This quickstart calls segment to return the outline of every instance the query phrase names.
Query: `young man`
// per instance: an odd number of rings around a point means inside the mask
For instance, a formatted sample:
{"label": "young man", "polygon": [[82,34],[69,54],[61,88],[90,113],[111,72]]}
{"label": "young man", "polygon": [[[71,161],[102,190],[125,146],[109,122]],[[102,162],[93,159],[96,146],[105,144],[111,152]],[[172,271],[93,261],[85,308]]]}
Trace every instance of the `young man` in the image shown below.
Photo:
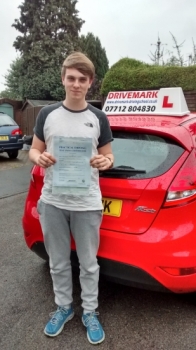
{"label": "young man", "polygon": [[[97,317],[98,294],[99,267],[96,256],[99,246],[99,231],[102,218],[102,203],[99,185],[99,170],[106,170],[113,166],[113,156],[111,148],[112,135],[108,120],[104,113],[86,102],[85,97],[93,81],[95,70],[92,62],[83,54],[79,52],[74,52],[64,60],[62,71],[62,82],[65,88],[66,96],[64,101],[44,107],[40,112],[36,121],[34,138],[29,154],[31,161],[46,169],[45,173],[44,184],[38,206],[46,250],[49,256],[50,270],[53,283],[53,287],[57,309],[45,327],[44,333],[49,336],[54,337],[62,331],[65,323],[73,318],[74,314],[72,306],[72,279],[70,259],[70,231],[74,238],[80,266],[80,276],[82,305],[83,309],[82,321],[87,330],[87,337],[90,343],[95,344],[101,343],[105,337],[104,331]],[[90,185],[87,192],[77,194],[54,194],[53,187],[53,166],[58,161],[54,156],[54,137],[73,138],[81,138],[85,141],[91,139],[92,153],[89,160],[91,172],[90,177]]]}

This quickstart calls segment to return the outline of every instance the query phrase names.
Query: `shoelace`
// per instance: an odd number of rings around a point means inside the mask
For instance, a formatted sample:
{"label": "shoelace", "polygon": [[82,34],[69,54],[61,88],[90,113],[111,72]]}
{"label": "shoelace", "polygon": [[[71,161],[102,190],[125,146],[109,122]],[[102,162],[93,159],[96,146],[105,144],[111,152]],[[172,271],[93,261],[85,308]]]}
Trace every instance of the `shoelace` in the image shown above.
{"label": "shoelace", "polygon": [[96,316],[99,315],[99,312],[93,312],[91,313],[85,317],[84,323],[86,327],[89,327],[91,331],[94,331],[99,330],[99,322]]}
{"label": "shoelace", "polygon": [[68,312],[68,310],[64,308],[60,308],[60,307],[55,311],[50,313],[49,315],[51,318],[50,322],[55,325],[56,323],[57,325],[58,321],[62,320],[63,318],[61,314],[62,310],[66,315]]}

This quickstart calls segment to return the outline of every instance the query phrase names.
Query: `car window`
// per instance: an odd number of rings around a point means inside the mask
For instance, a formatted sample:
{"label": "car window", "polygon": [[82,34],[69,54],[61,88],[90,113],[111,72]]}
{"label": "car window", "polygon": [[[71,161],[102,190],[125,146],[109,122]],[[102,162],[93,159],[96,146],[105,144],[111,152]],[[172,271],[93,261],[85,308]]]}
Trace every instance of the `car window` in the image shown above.
{"label": "car window", "polygon": [[[112,149],[115,157],[114,170],[120,168],[119,172],[118,176],[116,176],[116,172],[113,171],[116,177],[126,177],[127,178],[131,176],[131,178],[148,178],[158,176],[162,174],[168,170],[176,161],[182,154],[184,150],[181,146],[169,139],[159,136],[148,134],[113,131],[114,140],[112,143]],[[129,175],[129,169],[133,171]],[[104,177],[104,172],[100,175]],[[112,171],[111,176],[112,177]]]}
{"label": "car window", "polygon": [[8,125],[12,125],[13,126],[17,125],[15,121],[9,116],[5,114],[0,114],[0,126]]}

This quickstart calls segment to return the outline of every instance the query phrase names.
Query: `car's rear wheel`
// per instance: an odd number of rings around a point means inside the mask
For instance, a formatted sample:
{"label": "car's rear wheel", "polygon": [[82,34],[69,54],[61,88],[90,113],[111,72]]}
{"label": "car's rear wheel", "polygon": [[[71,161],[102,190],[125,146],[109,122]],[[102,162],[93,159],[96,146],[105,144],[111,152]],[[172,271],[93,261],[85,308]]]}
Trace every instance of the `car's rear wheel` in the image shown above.
{"label": "car's rear wheel", "polygon": [[7,152],[10,159],[16,159],[18,155],[18,150],[15,150]]}

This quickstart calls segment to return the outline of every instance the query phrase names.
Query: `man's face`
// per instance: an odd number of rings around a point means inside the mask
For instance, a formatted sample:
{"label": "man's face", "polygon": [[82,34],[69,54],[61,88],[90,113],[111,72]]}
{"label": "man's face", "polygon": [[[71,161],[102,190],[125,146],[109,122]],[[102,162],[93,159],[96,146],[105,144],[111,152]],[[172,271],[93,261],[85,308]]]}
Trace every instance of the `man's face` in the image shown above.
{"label": "man's face", "polygon": [[92,78],[91,80],[89,76],[81,74],[77,69],[73,68],[68,68],[67,67],[66,72],[64,77],[62,77],[62,82],[65,88],[66,94],[66,98],[78,100],[84,100],[88,90],[92,83]]}

